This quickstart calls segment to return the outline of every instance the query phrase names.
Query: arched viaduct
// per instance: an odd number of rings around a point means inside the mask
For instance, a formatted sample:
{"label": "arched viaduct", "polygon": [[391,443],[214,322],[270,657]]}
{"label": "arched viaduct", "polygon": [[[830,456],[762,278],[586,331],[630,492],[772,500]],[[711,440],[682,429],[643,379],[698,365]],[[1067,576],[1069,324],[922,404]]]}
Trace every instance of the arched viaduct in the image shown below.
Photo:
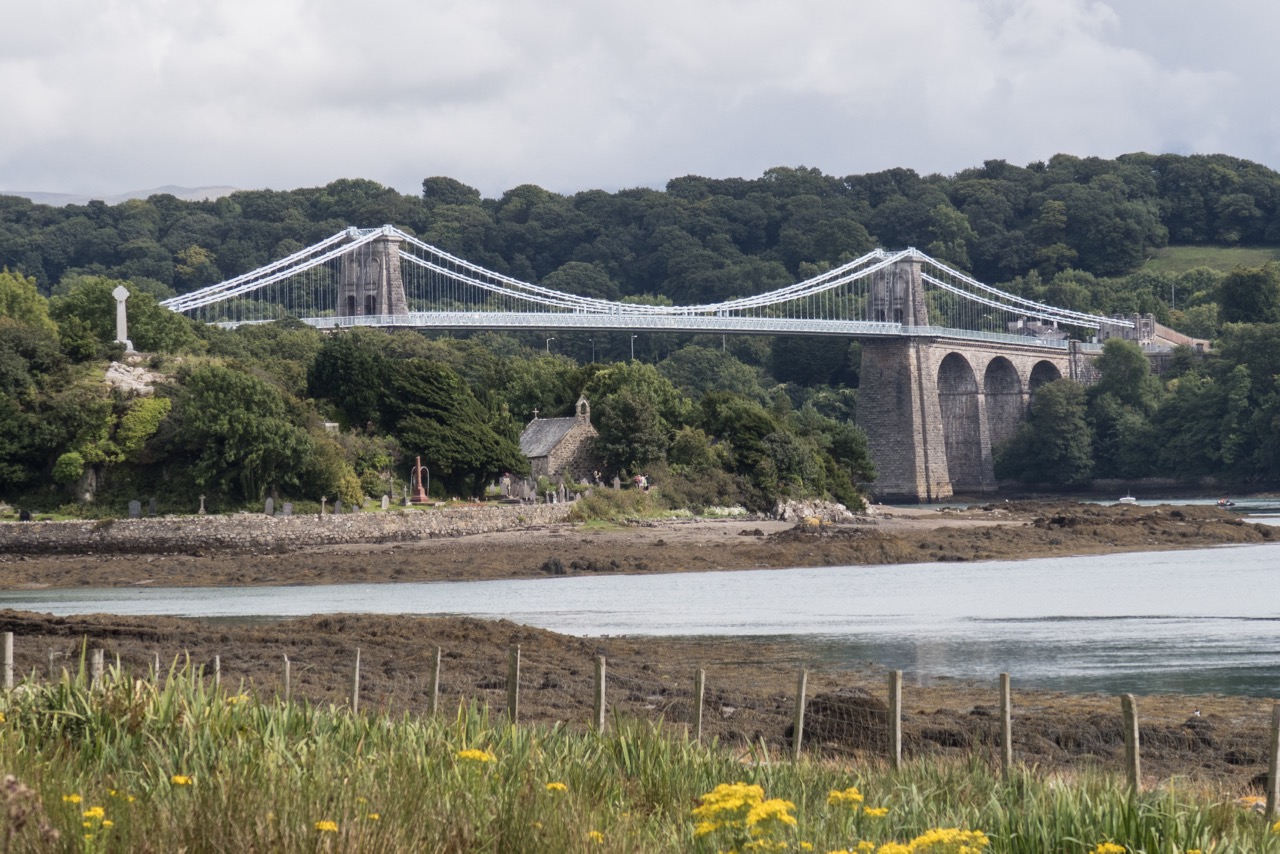
{"label": "arched viaduct", "polygon": [[1061,349],[1004,342],[980,342],[917,337],[893,340],[867,340],[863,345],[857,421],[867,435],[869,452],[879,474],[870,491],[878,502],[940,501],[955,495],[994,492],[995,488],[992,448],[1011,437],[1025,419],[1034,389],[1047,382],[1065,377],[1088,383],[1095,378],[1091,362],[1097,354],[1083,352],[1076,341]]}

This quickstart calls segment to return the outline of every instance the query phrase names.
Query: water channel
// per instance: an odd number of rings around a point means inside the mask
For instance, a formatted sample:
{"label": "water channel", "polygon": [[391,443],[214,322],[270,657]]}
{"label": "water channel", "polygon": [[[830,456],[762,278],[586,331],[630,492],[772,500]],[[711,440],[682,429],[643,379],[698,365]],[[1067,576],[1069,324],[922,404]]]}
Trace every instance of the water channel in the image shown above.
{"label": "water channel", "polygon": [[808,663],[832,668],[870,662],[903,670],[916,682],[940,678],[989,679],[1006,670],[1023,686],[1071,691],[1188,692],[1280,697],[1280,544],[1112,555],[1002,561],[464,582],[229,588],[133,588],[0,591],[0,607],[58,614],[172,615],[240,620],[273,619],[321,613],[442,614],[503,618],[572,635],[726,636],[743,638],[743,657],[751,657],[753,637],[797,641]]}

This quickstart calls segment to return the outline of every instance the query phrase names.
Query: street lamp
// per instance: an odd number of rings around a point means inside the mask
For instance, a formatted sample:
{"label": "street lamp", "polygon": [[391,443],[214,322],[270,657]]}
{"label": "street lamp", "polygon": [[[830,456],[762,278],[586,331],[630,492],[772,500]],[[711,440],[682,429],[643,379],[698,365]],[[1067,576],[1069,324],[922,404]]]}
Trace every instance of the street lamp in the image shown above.
{"label": "street lamp", "polygon": [[546,338],[546,351],[549,355],[549,345],[551,340],[555,340],[557,339],[554,336]]}
{"label": "street lamp", "polygon": [[631,361],[634,361],[634,341],[638,336],[633,333],[630,337],[630,341]]}
{"label": "street lamp", "polygon": [[592,351],[591,359],[591,363],[594,364],[595,360],[595,352],[594,339],[590,337],[589,341],[591,344]]}

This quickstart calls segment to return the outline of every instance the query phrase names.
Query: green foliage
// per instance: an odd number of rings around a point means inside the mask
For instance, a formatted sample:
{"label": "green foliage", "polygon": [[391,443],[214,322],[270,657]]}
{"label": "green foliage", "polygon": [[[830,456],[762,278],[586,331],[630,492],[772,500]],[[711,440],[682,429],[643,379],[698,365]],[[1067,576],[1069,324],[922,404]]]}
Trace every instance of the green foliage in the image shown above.
{"label": "green foliage", "polygon": [[433,474],[433,482],[443,484],[451,494],[467,497],[481,494],[484,484],[504,472],[520,474],[528,472],[528,463],[513,440],[495,427],[493,416],[479,402],[456,373],[441,365],[421,359],[409,359],[397,364],[387,380],[380,413],[381,422],[396,435],[408,455],[421,455]]}
{"label": "green foliage", "polygon": [[66,295],[52,298],[50,314],[61,326],[74,317],[88,326],[101,345],[113,342],[116,334],[116,300],[111,294],[117,286],[124,285],[130,292],[127,307],[129,337],[136,349],[145,352],[197,352],[202,349],[201,341],[194,328],[194,322],[161,306],[155,298],[132,283],[98,276],[80,276],[70,280]]}
{"label": "green foliage", "polygon": [[325,398],[333,402],[348,426],[361,428],[378,417],[385,393],[389,367],[382,351],[385,338],[374,331],[359,328],[326,337],[314,357],[307,372],[307,393],[314,398]]}
{"label": "green foliage", "polygon": [[79,452],[71,451],[59,456],[54,466],[52,474],[54,481],[59,484],[68,484],[76,482],[83,475],[86,463],[84,458]]}
{"label": "green foliage", "polygon": [[295,404],[270,383],[232,368],[210,364],[182,371],[180,375],[180,387],[173,402],[172,427],[168,437],[169,458],[190,461],[185,473],[197,487],[239,502],[260,502],[270,488],[289,489],[298,487],[308,459],[312,456],[315,445],[303,426]]}
{"label": "green foliage", "polygon": [[1229,323],[1272,323],[1280,321],[1280,262],[1271,262],[1260,268],[1237,268],[1224,278],[1219,287],[1218,300],[1223,321]]}
{"label": "green foliage", "polygon": [[995,451],[995,469],[997,477],[1015,479],[1030,483],[1058,483],[1070,486],[1080,486],[1089,482],[1094,469],[1091,433],[1086,418],[1085,389],[1070,380],[1060,379],[1038,387],[1032,401],[1029,418],[1009,441]]}
{"label": "green foliage", "polygon": [[123,459],[135,458],[141,451],[146,441],[154,435],[165,417],[169,414],[172,404],[171,399],[160,397],[141,397],[132,402],[121,417],[116,431],[115,442]]}
{"label": "green foliage", "polygon": [[57,325],[49,318],[47,301],[38,292],[35,279],[11,272],[6,268],[0,268],[0,318],[9,318],[23,325],[40,328],[51,334],[57,335]]}

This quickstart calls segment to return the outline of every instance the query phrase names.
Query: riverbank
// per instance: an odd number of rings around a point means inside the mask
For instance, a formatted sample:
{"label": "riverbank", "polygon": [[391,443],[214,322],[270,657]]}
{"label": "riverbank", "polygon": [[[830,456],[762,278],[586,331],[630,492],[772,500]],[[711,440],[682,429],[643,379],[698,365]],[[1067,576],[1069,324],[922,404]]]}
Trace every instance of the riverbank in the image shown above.
{"label": "riverbank", "polygon": [[132,554],[115,550],[69,554],[0,553],[0,588],[259,585],[478,580],[611,573],[645,573],[1010,559],[1274,542],[1280,534],[1271,527],[1247,523],[1238,516],[1215,507],[1094,505],[1071,502],[1004,502],[963,509],[876,508],[857,524],[825,525],[742,519],[645,521],[629,525],[536,524],[526,519],[511,529],[456,536],[391,537],[389,541],[283,545],[278,549],[246,550],[222,547],[214,538],[179,552]]}
{"label": "riverbank", "polygon": [[[361,652],[360,708],[424,714],[429,710],[434,649],[441,648],[440,710],[451,717],[462,702],[486,703],[495,715],[506,706],[507,668],[511,647],[520,646],[520,720],[585,728],[592,715],[596,656],[607,657],[609,715],[662,721],[675,730],[685,730],[692,717],[693,675],[699,667],[706,671],[704,735],[746,755],[763,744],[777,757],[788,750],[798,670],[809,666],[806,742],[813,758],[877,760],[887,744],[885,671],[868,663],[847,662],[845,667],[813,668],[803,645],[766,640],[622,638],[575,638],[504,621],[401,616],[331,615],[252,625],[190,619],[95,616],[65,618],[0,611],[0,631],[15,632],[17,673],[47,675],[52,651],[55,671],[78,667],[83,647],[100,647],[127,672],[145,677],[159,655],[162,673],[173,663],[189,660],[211,675],[218,656],[223,687],[269,699],[281,694],[284,655],[290,660],[293,697],[340,706],[349,702],[356,648]],[[1266,771],[1267,726],[1273,701],[1235,697],[1139,696],[1144,770],[1148,786],[1179,776],[1181,782],[1241,796],[1256,792]],[[1123,745],[1119,702],[1115,697],[1020,690],[1015,677],[1014,748],[1018,761],[1068,775],[1096,768],[1120,774]],[[998,742],[996,675],[988,685],[939,680],[927,685],[907,685],[904,692],[904,750],[907,757],[976,755],[995,762]]]}

